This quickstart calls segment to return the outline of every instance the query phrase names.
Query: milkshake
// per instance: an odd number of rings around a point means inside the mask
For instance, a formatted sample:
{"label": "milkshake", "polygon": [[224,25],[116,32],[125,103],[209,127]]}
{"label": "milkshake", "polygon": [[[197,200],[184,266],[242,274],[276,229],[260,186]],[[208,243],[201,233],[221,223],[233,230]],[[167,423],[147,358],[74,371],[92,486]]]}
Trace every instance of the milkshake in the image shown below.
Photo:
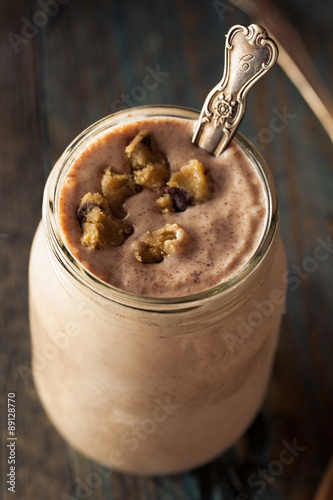
{"label": "milkshake", "polygon": [[269,378],[284,304],[285,288],[282,278],[286,265],[279,234],[277,205],[274,185],[267,166],[251,145],[239,134],[223,154],[216,158],[190,142],[198,112],[173,107],[142,107],[105,118],[86,131],[69,146],[52,171],[45,190],[42,225],[37,230],[32,249],[30,265],[30,310],[34,379],[41,400],[51,420],[62,435],[85,455],[123,471],[145,475],[174,473],[202,464],[231,446],[250,424],[261,405]]}

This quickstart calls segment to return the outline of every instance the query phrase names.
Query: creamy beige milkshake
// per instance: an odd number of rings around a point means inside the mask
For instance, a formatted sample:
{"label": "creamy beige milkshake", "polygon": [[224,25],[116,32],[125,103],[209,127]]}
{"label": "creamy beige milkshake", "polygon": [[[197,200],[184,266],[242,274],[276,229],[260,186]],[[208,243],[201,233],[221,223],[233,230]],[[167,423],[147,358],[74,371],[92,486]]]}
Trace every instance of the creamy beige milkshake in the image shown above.
{"label": "creamy beige milkshake", "polygon": [[140,474],[163,474],[181,471],[205,462],[223,451],[235,441],[252,421],[261,403],[268,383],[284,301],[285,288],[282,278],[286,263],[278,232],[278,217],[274,187],[267,167],[242,137],[235,140],[221,156],[216,158],[190,143],[196,112],[175,108],[142,108],[103,120],[91,128],[63,154],[49,179],[44,198],[44,228],[39,226],[32,249],[30,267],[30,312],[33,347],[33,368],[36,387],[50,419],[67,440],[88,456],[122,470]]}
{"label": "creamy beige milkshake", "polygon": [[[194,294],[218,285],[234,276],[249,260],[259,245],[264,231],[267,214],[267,201],[263,183],[241,148],[234,143],[221,156],[217,158],[192,144],[193,121],[170,118],[152,118],[119,126],[94,141],[76,160],[66,176],[60,197],[60,220],[65,240],[75,256],[95,274],[108,283],[129,292],[140,295],[158,297],[176,297]],[[156,139],[158,150],[167,157],[170,171],[162,185],[155,188],[140,186],[140,193],[133,190],[121,206],[123,210],[121,217],[133,227],[133,231],[120,245],[106,244],[101,248],[81,245],[82,230],[76,214],[82,200],[88,192],[100,194],[104,171],[109,169],[117,174],[131,174],[131,165],[125,151],[127,146],[142,130],[147,131]],[[206,198],[203,202],[191,204],[181,211],[160,212],[158,203],[170,178],[193,160],[197,160],[204,168],[203,183],[206,179]],[[180,252],[175,251],[158,263],[145,264],[135,258],[135,251],[143,235],[148,231],[153,232],[167,224],[175,224],[182,228],[187,236],[187,247]],[[198,176],[198,172],[189,170],[187,177],[189,182]]]}

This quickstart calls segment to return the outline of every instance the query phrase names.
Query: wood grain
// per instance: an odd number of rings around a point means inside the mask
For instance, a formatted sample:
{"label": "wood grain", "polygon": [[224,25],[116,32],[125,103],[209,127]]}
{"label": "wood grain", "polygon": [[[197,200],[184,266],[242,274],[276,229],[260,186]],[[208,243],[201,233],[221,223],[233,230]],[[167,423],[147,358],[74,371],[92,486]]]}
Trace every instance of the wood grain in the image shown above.
{"label": "wood grain", "polygon": [[[129,97],[131,104],[175,104],[199,108],[208,92],[222,77],[224,36],[232,24],[251,22],[239,9],[225,2],[190,0],[120,2],[104,0],[86,1],[70,0],[32,36],[14,50],[8,37],[9,32],[20,34],[26,19],[31,21],[41,8],[38,2],[3,0],[0,5],[0,61],[0,202],[2,217],[0,222],[1,404],[0,499],[14,498],[5,485],[8,470],[6,441],[7,435],[6,409],[8,392],[15,392],[17,401],[17,469],[16,498],[22,500],[111,499],[122,500],[235,499],[256,498],[256,488],[249,486],[249,477],[279,458],[285,442],[297,444],[307,448],[271,482],[266,482],[264,494],[257,498],[297,500],[311,500],[330,458],[333,445],[332,422],[333,348],[332,325],[333,268],[331,254],[311,272],[305,270],[321,237],[324,241],[332,231],[332,146],[322,128],[297,91],[277,66],[250,93],[247,113],[240,129],[255,142],[270,166],[276,181],[281,213],[281,230],[288,258],[290,277],[303,273],[296,288],[290,284],[285,315],[271,383],[263,410],[242,440],[233,448],[210,464],[182,475],[163,478],[143,479],[113,472],[89,461],[68,446],[52,427],[39,402],[29,372],[31,355],[28,323],[27,274],[30,245],[40,216],[43,186],[54,162],[68,144],[81,130],[121,105]],[[288,11],[327,86],[332,88],[333,78],[331,60],[333,6],[321,0],[313,8],[310,0],[280,1]],[[146,91],[143,99],[133,90],[142,83],[148,67],[165,72],[155,89]],[[270,141],[265,140],[270,121],[277,113],[290,115],[281,131],[272,133]]]}

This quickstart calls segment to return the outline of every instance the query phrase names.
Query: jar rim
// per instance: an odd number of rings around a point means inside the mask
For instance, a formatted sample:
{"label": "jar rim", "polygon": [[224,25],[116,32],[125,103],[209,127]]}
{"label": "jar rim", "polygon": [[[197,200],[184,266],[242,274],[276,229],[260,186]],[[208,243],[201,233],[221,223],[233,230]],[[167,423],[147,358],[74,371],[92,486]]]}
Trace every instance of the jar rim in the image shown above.
{"label": "jar rim", "polygon": [[108,300],[139,309],[149,309],[162,310],[166,306],[168,310],[195,307],[212,298],[237,289],[240,284],[251,275],[268,254],[278,230],[279,218],[277,197],[273,177],[266,162],[253,145],[241,133],[236,132],[234,140],[254,165],[263,182],[267,199],[267,210],[265,226],[259,245],[247,263],[233,276],[228,280],[208,289],[194,294],[167,298],[141,296],[115,287],[99,278],[85,267],[74,255],[62,236],[58,212],[60,192],[64,178],[76,157],[99,135],[114,127],[130,121],[144,119],[148,117],[166,117],[193,120],[197,120],[200,112],[192,108],[168,105],[146,105],[119,111],[105,117],[89,126],[72,141],[55,164],[49,176],[44,190],[43,203],[43,225],[49,251],[56,256],[58,262],[66,271],[71,279],[87,288],[92,292]]}

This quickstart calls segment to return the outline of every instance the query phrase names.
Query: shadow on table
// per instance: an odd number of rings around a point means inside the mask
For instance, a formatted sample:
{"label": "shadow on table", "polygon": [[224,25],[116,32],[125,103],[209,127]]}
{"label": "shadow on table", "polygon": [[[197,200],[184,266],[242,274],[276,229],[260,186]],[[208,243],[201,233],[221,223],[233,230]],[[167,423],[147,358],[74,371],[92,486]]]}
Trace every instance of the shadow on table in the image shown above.
{"label": "shadow on table", "polygon": [[269,493],[270,485],[264,479],[258,476],[258,470],[266,470],[269,458],[270,440],[270,426],[269,421],[264,412],[261,412],[246,433],[235,446],[230,449],[225,453],[210,463],[191,472],[197,479],[202,500],[218,498],[225,499],[249,500],[260,499],[278,499],[274,492]]}
{"label": "shadow on table", "polygon": [[266,471],[269,459],[270,439],[270,426],[268,418],[262,410],[247,432],[236,445],[225,453],[206,465],[186,473],[166,477],[138,478],[113,472],[112,477],[112,483],[122,483],[124,498],[132,498],[129,492],[135,490],[135,498],[157,500],[248,500],[280,500],[280,496],[273,490],[272,477],[268,477],[269,481],[257,475],[259,470]]}

